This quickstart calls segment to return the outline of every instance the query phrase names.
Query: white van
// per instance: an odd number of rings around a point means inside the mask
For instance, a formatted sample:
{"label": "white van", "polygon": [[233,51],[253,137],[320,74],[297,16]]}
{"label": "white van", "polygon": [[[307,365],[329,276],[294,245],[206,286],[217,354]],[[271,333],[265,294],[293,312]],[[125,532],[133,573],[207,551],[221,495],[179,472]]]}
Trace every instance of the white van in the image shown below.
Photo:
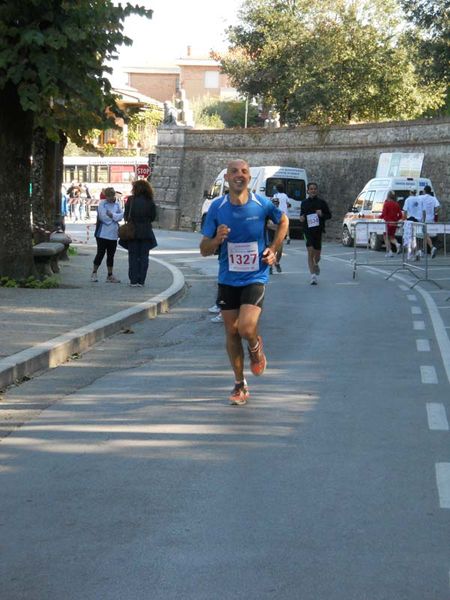
{"label": "white van", "polygon": [[[404,202],[414,188],[419,194],[427,184],[433,189],[430,179],[424,178],[396,177],[388,177],[386,178],[376,178],[369,181],[357,197],[353,205],[346,214],[343,221],[341,241],[344,246],[353,246],[355,239],[355,223],[359,220],[374,220],[379,219],[388,191],[394,191],[397,200],[402,208]],[[383,242],[383,236],[375,231],[369,234],[369,244],[371,249],[376,250],[381,249]],[[360,243],[366,245],[362,236]]]}
{"label": "white van", "polygon": [[[266,197],[270,199],[277,192],[276,185],[282,184],[285,192],[290,199],[291,206],[288,210],[288,214],[290,221],[290,227],[291,237],[297,237],[291,234],[296,230],[300,230],[300,221],[299,221],[301,201],[306,198],[307,175],[305,170],[300,168],[280,166],[259,166],[261,167],[250,167],[251,180],[249,186],[250,191]],[[226,168],[219,173],[211,187],[205,194],[206,199],[203,203],[202,210],[202,222],[209,207],[211,200],[222,195],[228,191],[227,184],[224,178],[226,172]]]}

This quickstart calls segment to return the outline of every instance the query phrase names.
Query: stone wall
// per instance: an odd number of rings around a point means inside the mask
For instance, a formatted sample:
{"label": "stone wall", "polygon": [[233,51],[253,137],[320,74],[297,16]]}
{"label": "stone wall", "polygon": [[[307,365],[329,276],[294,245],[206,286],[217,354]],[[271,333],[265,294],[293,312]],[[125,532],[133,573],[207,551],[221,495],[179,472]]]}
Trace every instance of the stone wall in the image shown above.
{"label": "stone wall", "polygon": [[204,190],[210,186],[215,177],[231,158],[245,158],[251,166],[266,165],[281,165],[306,168],[309,180],[318,182],[321,197],[327,200],[334,216],[327,230],[329,238],[339,238],[343,215],[367,181],[375,175],[380,152],[423,152],[425,156],[422,175],[431,179],[437,196],[443,205],[443,218],[450,221],[450,119],[445,119],[345,126],[322,129],[315,127],[303,127],[288,129],[197,130],[182,128],[161,128],[158,133],[157,160],[152,181],[160,208],[159,217],[161,227],[175,229],[192,229],[199,219]]}

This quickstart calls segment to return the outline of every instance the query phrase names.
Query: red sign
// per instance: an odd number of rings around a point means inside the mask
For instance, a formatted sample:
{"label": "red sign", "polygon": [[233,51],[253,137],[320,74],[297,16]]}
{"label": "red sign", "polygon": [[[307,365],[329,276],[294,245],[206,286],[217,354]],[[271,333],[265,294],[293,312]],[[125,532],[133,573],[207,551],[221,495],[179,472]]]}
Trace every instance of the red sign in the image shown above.
{"label": "red sign", "polygon": [[146,179],[149,177],[150,173],[150,168],[148,164],[142,164],[137,166],[136,171],[137,177],[140,179]]}

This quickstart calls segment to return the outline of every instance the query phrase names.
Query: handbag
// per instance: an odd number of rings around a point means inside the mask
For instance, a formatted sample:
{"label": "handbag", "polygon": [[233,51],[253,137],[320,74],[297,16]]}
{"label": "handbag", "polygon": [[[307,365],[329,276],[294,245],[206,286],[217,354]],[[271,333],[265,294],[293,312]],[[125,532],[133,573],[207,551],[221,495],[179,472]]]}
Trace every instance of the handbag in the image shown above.
{"label": "handbag", "polygon": [[[134,240],[135,236],[135,227],[132,221],[128,220],[127,222],[119,226],[118,233],[120,241],[127,241]],[[130,199],[131,205],[130,203],[130,208],[129,219],[131,218],[132,202]]]}
{"label": "handbag", "polygon": [[127,222],[119,226],[118,234],[121,241],[127,241],[134,240],[135,234],[135,230],[134,223],[130,222]]}

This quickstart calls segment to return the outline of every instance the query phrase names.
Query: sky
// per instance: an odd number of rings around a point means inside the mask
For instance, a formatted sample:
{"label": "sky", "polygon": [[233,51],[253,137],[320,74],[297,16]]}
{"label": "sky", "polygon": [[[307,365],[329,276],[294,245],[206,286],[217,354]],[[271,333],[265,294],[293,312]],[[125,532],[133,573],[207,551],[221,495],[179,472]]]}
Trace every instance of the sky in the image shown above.
{"label": "sky", "polygon": [[208,53],[210,49],[221,50],[226,49],[224,30],[237,22],[237,12],[242,0],[136,0],[137,3],[153,10],[153,16],[151,20],[135,16],[126,19],[124,33],[134,41],[131,47],[123,46],[120,50],[119,60],[111,63],[114,70],[114,84],[123,83],[121,67],[166,64],[186,54],[187,46],[191,46],[193,54],[200,53]]}

